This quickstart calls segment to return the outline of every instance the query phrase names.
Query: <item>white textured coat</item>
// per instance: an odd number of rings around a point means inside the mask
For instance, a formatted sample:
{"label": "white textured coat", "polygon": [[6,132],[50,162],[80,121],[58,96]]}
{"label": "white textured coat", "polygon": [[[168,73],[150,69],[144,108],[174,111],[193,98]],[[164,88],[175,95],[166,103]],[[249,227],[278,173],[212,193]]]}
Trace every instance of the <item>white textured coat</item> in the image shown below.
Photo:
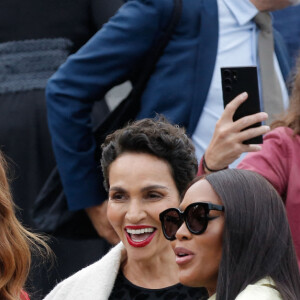
{"label": "white textured coat", "polygon": [[106,254],[105,256],[95,263],[79,271],[70,277],[66,279],[57,285],[44,299],[45,300],[107,300],[109,297],[113,288],[121,263],[126,258],[126,252],[122,243],[119,243]]}
{"label": "white textured coat", "polygon": [[[279,292],[277,291],[276,286],[274,282],[271,278],[267,277],[266,277],[253,284],[248,285],[235,299],[236,300],[255,300],[253,299],[262,300],[283,300]],[[216,294],[212,295],[208,300],[215,300],[216,298]]]}

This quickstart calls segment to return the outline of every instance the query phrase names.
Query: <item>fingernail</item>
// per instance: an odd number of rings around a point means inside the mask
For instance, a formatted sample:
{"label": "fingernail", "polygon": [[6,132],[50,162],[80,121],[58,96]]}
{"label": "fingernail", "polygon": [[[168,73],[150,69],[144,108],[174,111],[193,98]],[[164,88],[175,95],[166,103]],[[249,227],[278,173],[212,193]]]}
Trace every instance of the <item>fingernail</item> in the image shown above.
{"label": "fingernail", "polygon": [[270,131],[270,126],[264,125],[264,127],[266,131]]}
{"label": "fingernail", "polygon": [[263,148],[259,145],[254,145],[254,147],[253,147],[255,151],[259,151]]}
{"label": "fingernail", "polygon": [[241,98],[244,99],[246,98],[248,94],[246,93],[248,92],[244,92],[241,94]]}

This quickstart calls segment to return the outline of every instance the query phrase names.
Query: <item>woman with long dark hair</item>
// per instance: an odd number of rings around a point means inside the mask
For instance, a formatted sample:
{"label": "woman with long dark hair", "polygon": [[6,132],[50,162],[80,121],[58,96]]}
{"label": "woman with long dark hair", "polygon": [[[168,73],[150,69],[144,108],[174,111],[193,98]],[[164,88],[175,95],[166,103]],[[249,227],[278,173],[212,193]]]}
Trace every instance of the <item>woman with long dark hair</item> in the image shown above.
{"label": "woman with long dark hair", "polygon": [[225,170],[195,179],[186,192],[179,209],[173,208],[163,211],[160,216],[166,239],[173,240],[172,244],[176,257],[176,261],[179,267],[179,278],[181,283],[191,286],[202,286],[206,287],[212,300],[246,300],[250,299],[295,300],[300,299],[300,277],[295,252],[283,203],[279,195],[269,182],[255,172],[244,170]]}
{"label": "woman with long dark hair", "polygon": [[295,247],[298,258],[298,264],[300,268],[300,224],[299,220],[300,208],[299,192],[300,192],[300,125],[300,58],[299,56],[296,75],[294,75],[289,107],[287,111],[280,116],[271,125],[271,131],[263,137],[263,145],[247,145],[243,144],[244,140],[254,137],[257,131],[252,129],[240,130],[246,128],[253,123],[253,116],[248,116],[233,123],[232,117],[236,109],[244,101],[240,95],[227,106],[215,129],[214,135],[199,166],[198,175],[215,171],[225,168],[241,155],[244,152],[251,152],[239,164],[236,168],[251,170],[256,172],[268,179],[272,184],[283,199],[285,205]]}

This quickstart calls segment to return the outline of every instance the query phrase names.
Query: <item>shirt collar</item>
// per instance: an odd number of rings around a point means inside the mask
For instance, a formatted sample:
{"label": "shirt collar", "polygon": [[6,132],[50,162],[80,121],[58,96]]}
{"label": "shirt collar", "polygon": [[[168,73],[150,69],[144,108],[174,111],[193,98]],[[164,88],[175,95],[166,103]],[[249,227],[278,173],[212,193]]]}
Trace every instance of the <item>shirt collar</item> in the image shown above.
{"label": "shirt collar", "polygon": [[225,4],[228,8],[241,26],[246,24],[252,20],[256,15],[259,12],[252,2],[249,0],[223,0]]}

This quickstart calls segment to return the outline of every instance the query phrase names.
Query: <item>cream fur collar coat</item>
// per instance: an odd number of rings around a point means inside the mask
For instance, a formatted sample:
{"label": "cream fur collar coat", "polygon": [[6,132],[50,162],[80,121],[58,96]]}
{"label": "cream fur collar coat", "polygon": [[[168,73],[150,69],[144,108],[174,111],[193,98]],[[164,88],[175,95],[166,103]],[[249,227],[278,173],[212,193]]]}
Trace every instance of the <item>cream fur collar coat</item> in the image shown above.
{"label": "cream fur collar coat", "polygon": [[119,243],[106,254],[105,256],[95,263],[79,271],[70,277],[66,279],[57,285],[44,299],[45,300],[107,300],[109,297],[113,288],[120,266],[121,262],[125,260],[126,256],[126,251],[122,243]]}

